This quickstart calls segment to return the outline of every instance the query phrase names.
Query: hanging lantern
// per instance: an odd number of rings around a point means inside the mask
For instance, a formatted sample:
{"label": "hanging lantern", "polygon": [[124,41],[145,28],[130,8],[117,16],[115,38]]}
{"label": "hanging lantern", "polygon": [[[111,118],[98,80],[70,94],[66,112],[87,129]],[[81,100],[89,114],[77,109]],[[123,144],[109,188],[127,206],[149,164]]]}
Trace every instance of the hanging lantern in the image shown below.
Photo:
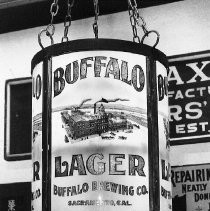
{"label": "hanging lantern", "polygon": [[[61,41],[68,41],[53,45],[54,26],[52,21],[48,27],[39,34],[39,42],[43,49],[35,55],[32,61],[33,93],[32,105],[33,109],[33,141],[32,148],[33,170],[32,197],[32,210],[46,210],[59,211],[72,210],[76,211],[101,210],[105,211],[128,210],[136,211],[141,210],[171,210],[171,192],[169,154],[168,115],[167,80],[167,71],[168,65],[166,57],[163,53],[153,47],[143,44],[143,40],[151,33],[157,34],[156,46],[160,37],[156,31],[147,31],[144,20],[142,25],[145,35],[140,43],[135,41],[140,40],[136,32],[136,26],[143,18],[139,16],[136,5],[129,2],[129,13],[134,34],[134,42],[110,39],[98,39],[98,28],[97,21],[99,12],[97,0],[95,3],[95,20],[93,27],[96,39],[88,39],[69,41],[67,37],[71,14],[69,12],[73,5],[68,2],[68,14],[66,20],[64,35]],[[51,38],[52,46],[44,48],[41,43],[41,33],[45,33]],[[56,1],[51,8],[57,8]],[[52,12],[52,20],[55,14]]]}

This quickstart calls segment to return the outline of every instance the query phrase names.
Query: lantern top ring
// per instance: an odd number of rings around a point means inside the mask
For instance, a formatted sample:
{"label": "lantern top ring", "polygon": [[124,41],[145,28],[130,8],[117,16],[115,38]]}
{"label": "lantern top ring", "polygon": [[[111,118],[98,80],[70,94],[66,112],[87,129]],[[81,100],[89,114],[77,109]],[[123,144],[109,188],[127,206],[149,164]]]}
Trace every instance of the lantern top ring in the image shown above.
{"label": "lantern top ring", "polygon": [[[165,54],[159,50],[155,48],[142,43],[137,43],[129,41],[124,40],[110,39],[105,39],[99,38],[101,39],[84,39],[74,40],[56,44],[54,44],[45,48],[43,48],[43,46],[40,41],[40,43],[42,47],[42,50],[37,53],[36,54],[33,58],[32,61],[32,69],[39,63],[46,59],[49,59],[60,55],[65,54],[76,52],[87,51],[91,51],[95,50],[104,51],[108,50],[112,51],[116,51],[129,52],[135,54],[143,55],[147,57],[149,57],[156,61],[158,61],[163,64],[167,69],[168,67],[168,62],[167,58]],[[46,32],[44,29],[40,34],[40,38],[41,37],[41,33]]]}
{"label": "lantern top ring", "polygon": [[155,30],[149,30],[151,31],[147,31],[143,36],[141,40],[141,42],[143,45],[145,38],[149,36],[149,34],[153,33],[156,34],[157,38],[156,39],[155,45],[154,43],[153,48],[155,48],[159,42],[160,38],[160,34]]}
{"label": "lantern top ring", "polygon": [[53,37],[51,33],[46,29],[43,29],[43,31],[42,29],[38,35],[38,42],[41,48],[44,49],[44,46],[42,44],[41,37],[44,32],[49,38],[50,36],[51,45],[55,44],[54,43]]}

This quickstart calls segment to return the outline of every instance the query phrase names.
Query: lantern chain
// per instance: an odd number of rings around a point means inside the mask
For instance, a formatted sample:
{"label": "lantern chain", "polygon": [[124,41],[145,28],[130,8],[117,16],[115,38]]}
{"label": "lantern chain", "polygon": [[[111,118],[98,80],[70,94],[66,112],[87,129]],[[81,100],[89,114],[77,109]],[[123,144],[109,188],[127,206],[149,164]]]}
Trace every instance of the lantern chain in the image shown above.
{"label": "lantern chain", "polygon": [[71,25],[72,18],[71,17],[71,12],[72,8],[74,5],[74,0],[72,0],[72,2],[69,1],[71,0],[68,0],[67,3],[67,15],[65,16],[64,23],[64,34],[62,38],[61,42],[68,41],[68,34],[69,28]]}
{"label": "lantern chain", "polygon": [[[130,19],[131,24],[133,32],[133,40],[134,42],[143,43],[146,37],[148,37],[150,33],[155,33],[157,37],[155,44],[154,43],[153,47],[157,47],[156,46],[159,42],[160,35],[159,34],[157,31],[153,30],[148,31],[146,25],[146,23],[143,17],[142,16],[141,17],[137,8],[137,5],[136,0],[128,0],[128,8]],[[142,28],[142,29],[144,33],[143,38],[142,36],[141,42],[137,32],[137,25]]]}
{"label": "lantern chain", "polygon": [[95,19],[94,20],[93,27],[93,31],[95,35],[95,38],[98,38],[98,21],[99,11],[99,7],[98,0],[93,0],[94,4]]}
{"label": "lantern chain", "polygon": [[43,50],[44,48],[41,41],[41,36],[44,32],[49,38],[50,36],[51,44],[52,46],[54,43],[53,37],[55,30],[54,22],[54,18],[57,14],[59,9],[58,0],[54,0],[52,4],[51,5],[50,9],[51,19],[50,23],[46,28],[46,29],[41,30],[39,34],[38,35],[38,40],[39,44]]}
{"label": "lantern chain", "polygon": [[129,7],[128,9],[130,18],[130,21],[133,33],[133,42],[141,43],[140,42],[140,38],[139,38],[137,29],[136,24],[136,19],[134,18],[134,14],[133,10]]}
{"label": "lantern chain", "polygon": [[47,26],[46,31],[47,29],[46,34],[48,36],[53,36],[55,31],[54,21],[54,17],[57,15],[59,8],[58,4],[58,0],[54,0],[54,1],[51,5],[50,12],[51,16],[51,20],[49,25]]}

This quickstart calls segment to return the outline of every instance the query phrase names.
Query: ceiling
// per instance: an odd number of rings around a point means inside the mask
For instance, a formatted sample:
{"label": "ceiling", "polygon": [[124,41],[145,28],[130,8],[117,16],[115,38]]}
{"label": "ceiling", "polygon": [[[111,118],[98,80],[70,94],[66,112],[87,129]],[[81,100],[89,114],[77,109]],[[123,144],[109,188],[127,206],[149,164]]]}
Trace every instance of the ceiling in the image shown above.
{"label": "ceiling", "polygon": [[[0,0],[0,34],[39,26],[46,25],[50,23],[50,7],[53,1],[54,0]],[[72,19],[75,20],[89,17],[94,16],[94,11],[93,0],[75,0],[74,6],[72,9]],[[127,0],[99,0],[99,5],[100,15],[108,14],[127,10]],[[164,4],[180,1],[182,0],[137,0],[138,5],[142,8]],[[59,11],[57,15],[54,19],[54,23],[60,23],[64,21],[65,14],[67,7],[67,0],[58,0],[59,7]]]}

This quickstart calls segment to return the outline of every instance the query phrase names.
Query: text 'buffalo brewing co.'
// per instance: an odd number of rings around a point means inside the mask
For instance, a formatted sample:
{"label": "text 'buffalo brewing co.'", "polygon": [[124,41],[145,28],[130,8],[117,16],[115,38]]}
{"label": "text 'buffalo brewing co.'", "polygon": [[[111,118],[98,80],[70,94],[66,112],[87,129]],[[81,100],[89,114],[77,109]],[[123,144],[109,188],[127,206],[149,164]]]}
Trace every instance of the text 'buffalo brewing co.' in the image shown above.
{"label": "text 'buffalo brewing co.'", "polygon": [[[84,79],[88,77],[89,72],[94,72],[94,77],[103,77],[107,78],[112,77],[117,80],[120,80],[128,85],[133,86],[136,91],[140,92],[144,89],[145,85],[145,74],[142,67],[138,63],[130,69],[132,69],[130,76],[128,73],[128,61],[120,61],[116,58],[110,57],[107,63],[104,62],[109,58],[102,56],[96,56],[94,57],[83,58],[79,63],[77,60],[71,63],[67,64],[65,68],[59,67],[54,72],[54,97],[60,94],[64,89],[67,84],[74,84],[78,80]],[[167,87],[168,85],[167,77],[162,78],[162,75],[158,75],[158,88],[159,100],[163,99],[166,94],[167,97],[168,93]],[[42,80],[40,75],[37,75],[37,77],[33,79],[33,97],[39,99],[41,92],[41,87]],[[90,63],[91,60],[94,63]]]}
{"label": "text 'buffalo brewing co.'", "polygon": [[133,186],[129,186],[112,182],[104,181],[92,181],[90,185],[88,184],[90,183],[84,183],[81,185],[76,185],[64,187],[60,187],[56,185],[53,185],[53,191],[54,195],[56,195],[60,197],[64,197],[73,196],[81,194],[86,193],[89,191],[101,191],[101,190],[114,193],[117,194],[127,196],[132,196],[137,195],[139,196],[148,194],[148,191],[146,186],[145,185],[139,186],[136,188]]}

